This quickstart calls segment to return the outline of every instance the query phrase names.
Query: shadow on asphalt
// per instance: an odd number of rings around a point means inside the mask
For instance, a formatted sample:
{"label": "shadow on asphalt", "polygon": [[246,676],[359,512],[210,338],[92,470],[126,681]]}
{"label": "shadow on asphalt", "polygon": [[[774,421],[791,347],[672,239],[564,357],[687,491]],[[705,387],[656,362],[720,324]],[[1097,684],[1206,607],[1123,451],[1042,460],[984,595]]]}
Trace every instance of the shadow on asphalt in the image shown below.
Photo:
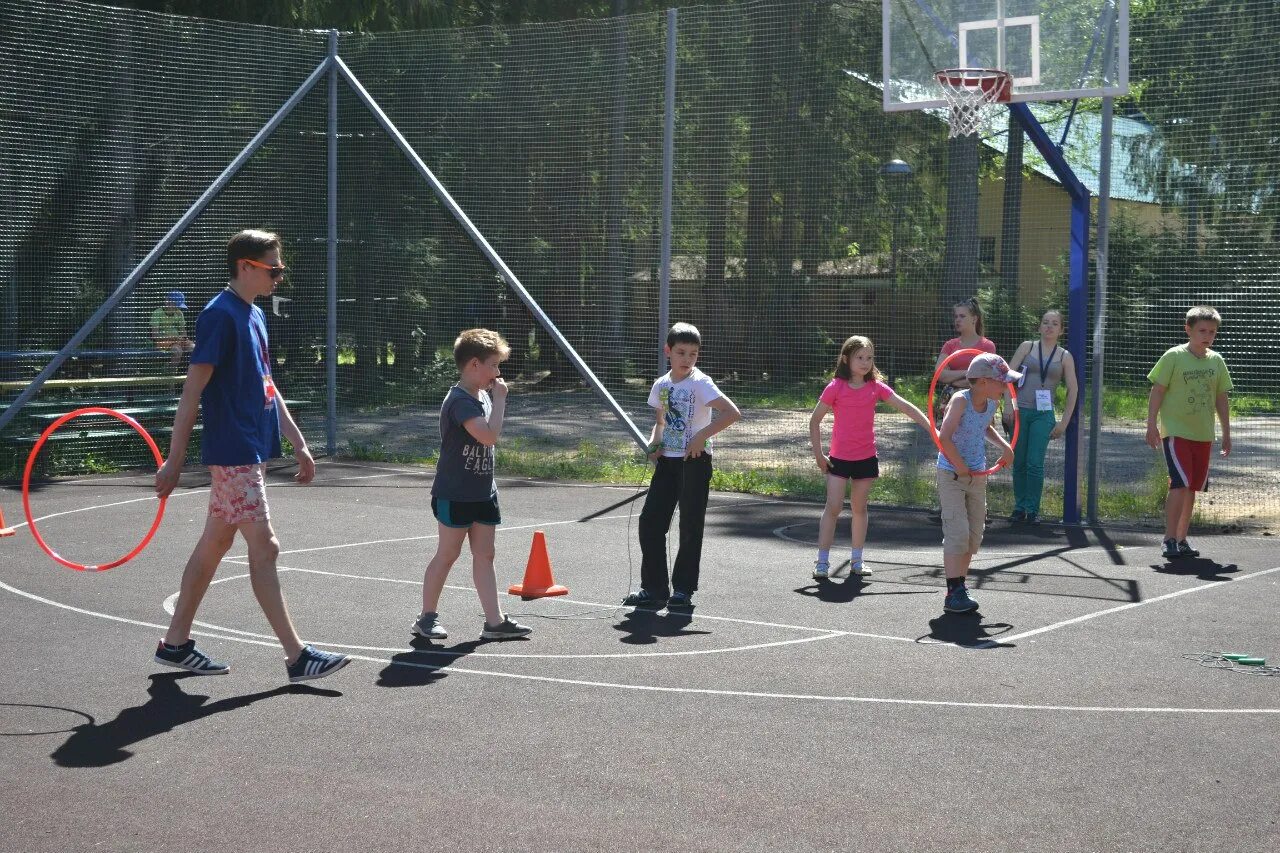
{"label": "shadow on asphalt", "polygon": [[207,704],[209,696],[184,693],[179,681],[203,677],[188,673],[164,673],[150,675],[149,700],[141,705],[123,709],[116,718],[100,725],[91,722],[76,727],[66,741],[50,754],[57,765],[68,767],[101,767],[125,761],[134,754],[128,747],[154,736],[168,732],[184,724],[218,714],[241,709],[260,701],[288,695],[304,695],[335,698],[342,696],[342,692],[298,684],[283,685],[272,690],[231,697]]}
{"label": "shadow on asphalt", "polygon": [[1223,565],[1211,559],[1201,557],[1199,558],[1182,558],[1175,561],[1167,561],[1162,564],[1152,564],[1152,568],[1156,571],[1165,574],[1188,576],[1195,576],[1202,580],[1209,581],[1229,581],[1233,578],[1221,576],[1239,571],[1238,565],[1234,563]]}
{"label": "shadow on asphalt", "polygon": [[688,628],[693,618],[691,613],[683,612],[662,612],[636,609],[626,614],[613,628],[625,634],[619,642],[631,645],[645,645],[656,644],[659,637],[672,637],[705,635],[712,634],[709,630]]}
{"label": "shadow on asphalt", "polygon": [[979,612],[960,614],[944,614],[929,621],[931,632],[917,639],[917,643],[940,642],[965,647],[998,648],[1012,648],[1015,644],[998,642],[998,637],[1011,631],[1013,626],[1007,623],[995,622],[984,622]]}

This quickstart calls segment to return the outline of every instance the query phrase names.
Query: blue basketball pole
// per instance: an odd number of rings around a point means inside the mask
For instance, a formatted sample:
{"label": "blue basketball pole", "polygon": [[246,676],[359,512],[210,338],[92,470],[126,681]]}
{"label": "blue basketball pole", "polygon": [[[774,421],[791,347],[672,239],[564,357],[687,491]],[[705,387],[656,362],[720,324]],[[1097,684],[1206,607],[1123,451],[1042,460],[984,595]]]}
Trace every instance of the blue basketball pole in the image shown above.
{"label": "blue basketball pole", "polygon": [[[1068,193],[1071,201],[1067,347],[1074,359],[1078,387],[1084,389],[1084,370],[1086,358],[1086,343],[1090,207],[1090,193],[1071,168],[1059,148],[1051,139],[1025,103],[1009,103],[1010,111]],[[1079,442],[1083,394],[1078,394],[1075,412],[1069,413],[1071,417],[1065,436],[1063,511],[1063,521],[1067,524],[1079,524],[1081,520]]]}

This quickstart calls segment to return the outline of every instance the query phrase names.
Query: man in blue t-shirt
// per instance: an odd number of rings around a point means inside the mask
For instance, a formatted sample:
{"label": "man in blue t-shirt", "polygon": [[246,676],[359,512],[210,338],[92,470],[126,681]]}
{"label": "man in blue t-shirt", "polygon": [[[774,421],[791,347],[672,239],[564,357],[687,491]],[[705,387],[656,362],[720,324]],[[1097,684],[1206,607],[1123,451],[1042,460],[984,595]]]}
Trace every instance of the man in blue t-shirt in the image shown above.
{"label": "man in blue t-shirt", "polygon": [[347,656],[323,652],[302,643],[289,616],[279,585],[276,562],[280,547],[272,528],[265,493],[264,471],[266,460],[281,455],[281,432],[291,442],[300,468],[294,480],[305,485],[315,477],[315,463],[273,380],[264,315],[253,300],[271,295],[286,269],[281,260],[281,238],[267,231],[245,230],[233,236],[227,247],[228,286],[208,303],[196,321],[195,345],[174,422],[169,455],[156,476],[156,493],[165,497],[177,487],[198,412],[203,414],[201,460],[211,472],[210,502],[204,531],[186,566],[171,623],[155,654],[155,662],[203,675],[224,674],[230,669],[197,649],[189,634],[199,605],[238,530],[247,544],[252,588],[268,621],[285,650],[288,678],[292,682],[321,678],[347,665]]}

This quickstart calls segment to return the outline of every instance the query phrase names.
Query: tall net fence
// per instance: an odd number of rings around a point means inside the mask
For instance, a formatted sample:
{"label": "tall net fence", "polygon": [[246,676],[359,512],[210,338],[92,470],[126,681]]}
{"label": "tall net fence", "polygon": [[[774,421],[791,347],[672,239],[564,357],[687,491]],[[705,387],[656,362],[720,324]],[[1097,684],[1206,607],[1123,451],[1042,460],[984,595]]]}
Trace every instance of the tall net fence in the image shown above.
{"label": "tall net fence", "polygon": [[[802,2],[683,8],[677,14],[669,316],[703,330],[700,365],[744,411],[745,421],[717,437],[718,486],[819,495],[823,487],[809,447],[808,417],[849,334],[873,339],[879,368],[900,393],[922,405],[955,302],[977,295],[988,336],[1006,357],[1034,334],[1043,308],[1065,305],[1069,204],[1065,192],[1017,130],[948,141],[946,115],[881,111],[879,2]],[[337,54],[644,434],[653,420],[644,400],[660,368],[664,109],[668,16],[660,12],[597,21],[341,36]],[[1214,304],[1225,316],[1218,344],[1236,379],[1232,457],[1214,462],[1214,487],[1200,511],[1212,522],[1280,522],[1274,371],[1280,343],[1267,321],[1280,304],[1275,244],[1277,154],[1268,130],[1277,112],[1276,60],[1263,47],[1280,26],[1266,4],[1179,0],[1133,14],[1133,95],[1116,107],[1099,506],[1105,518],[1156,518],[1161,512],[1163,462],[1143,444],[1148,370],[1162,351],[1184,340],[1181,317],[1192,304]],[[14,70],[0,84],[4,154],[0,263],[3,394],[11,402],[327,55],[327,34],[215,23],[84,5],[0,2],[4,45]],[[510,472],[576,477],[643,477],[634,441],[348,85],[337,85],[336,450],[368,458],[430,460],[438,446],[438,404],[456,375],[449,350],[460,329],[488,325],[510,340],[512,399],[499,466]],[[183,364],[153,344],[150,317],[173,289],[186,294],[188,319],[227,282],[220,261],[227,236],[246,226],[280,231],[290,273],[267,312],[278,381],[315,446],[323,446],[328,398],[327,167],[328,79],[316,86],[217,198],[0,435],[10,475],[42,425],[77,403],[109,403],[138,413],[155,433],[169,427]],[[876,421],[883,472],[872,499],[908,507],[932,503],[933,441],[903,416],[887,410]],[[66,472],[129,464],[134,442],[92,422],[56,447],[47,467]],[[1080,104],[1063,144],[1075,171],[1095,190],[1101,141],[1097,104]],[[1061,441],[1048,455],[1047,516],[1061,511]],[[1056,140],[1068,124],[1069,105],[1038,105],[1035,113]],[[1195,36],[1241,45],[1225,72],[1216,53],[1191,49]],[[993,513],[1010,509],[1008,479],[992,481]]]}

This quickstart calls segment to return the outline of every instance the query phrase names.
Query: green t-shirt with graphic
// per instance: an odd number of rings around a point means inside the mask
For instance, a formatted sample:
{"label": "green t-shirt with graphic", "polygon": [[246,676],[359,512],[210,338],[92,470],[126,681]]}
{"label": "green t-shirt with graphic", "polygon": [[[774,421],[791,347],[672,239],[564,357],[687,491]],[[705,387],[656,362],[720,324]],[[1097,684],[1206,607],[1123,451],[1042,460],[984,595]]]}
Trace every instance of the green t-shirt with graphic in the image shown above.
{"label": "green t-shirt with graphic", "polygon": [[180,311],[170,312],[162,307],[155,309],[151,316],[151,325],[152,337],[158,339],[171,339],[186,337],[186,322],[184,314]]}
{"label": "green t-shirt with graphic", "polygon": [[1167,350],[1147,375],[1150,382],[1167,387],[1159,412],[1160,434],[1162,438],[1172,436],[1197,441],[1213,441],[1215,436],[1215,401],[1219,393],[1230,391],[1233,386],[1225,361],[1218,353],[1210,349],[1203,358],[1193,355],[1187,343]]}

